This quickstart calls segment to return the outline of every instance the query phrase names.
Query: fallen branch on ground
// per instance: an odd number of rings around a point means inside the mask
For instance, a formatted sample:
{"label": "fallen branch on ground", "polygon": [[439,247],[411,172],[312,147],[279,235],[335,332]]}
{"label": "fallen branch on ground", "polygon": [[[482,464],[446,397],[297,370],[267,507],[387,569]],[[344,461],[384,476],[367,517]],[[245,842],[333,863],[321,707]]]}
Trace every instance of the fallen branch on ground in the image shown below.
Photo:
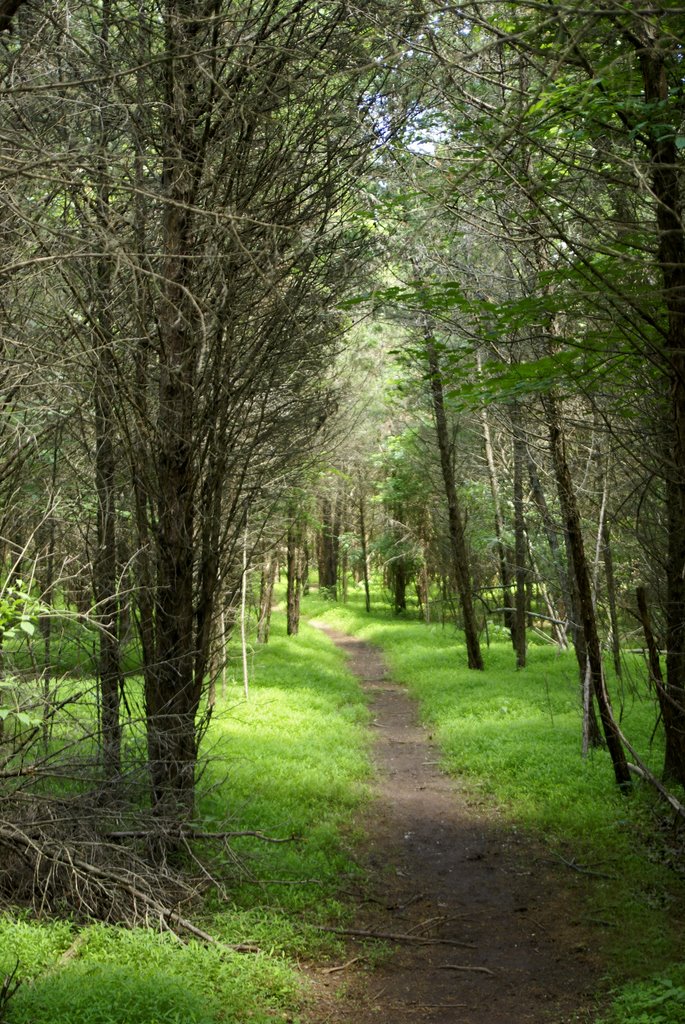
{"label": "fallen branch on ground", "polygon": [[484,973],[492,976],[496,976],[494,971],[484,967],[452,964],[439,965],[439,969],[447,969],[465,972],[471,972]]}
{"label": "fallen branch on ground", "polygon": [[578,864],[573,860],[568,860],[559,854],[553,855],[566,866],[580,873],[609,880],[616,880],[616,876],[594,870]]}
{"label": "fallen branch on ground", "polygon": [[[302,837],[295,835],[283,838],[268,836],[259,831],[248,830],[219,832],[208,832],[191,829],[182,829],[178,832],[168,831],[164,833],[165,837],[198,840],[224,840],[242,837],[253,837],[265,842],[278,844],[298,841]],[[152,830],[133,830],[131,831],[120,831],[108,833],[107,838],[112,840],[131,839],[153,839],[157,834]]]}
{"label": "fallen branch on ground", "polygon": [[328,968],[322,969],[321,973],[326,974],[331,974],[342,971],[356,963],[365,960],[365,957],[357,956],[343,964]]}
{"label": "fallen branch on ground", "polygon": [[336,934],[355,937],[421,944],[441,944],[455,946],[462,948],[474,949],[478,948],[472,944],[446,938],[436,937],[432,938],[403,933],[390,933],[353,929],[338,928],[326,926],[312,925],[314,929]]}

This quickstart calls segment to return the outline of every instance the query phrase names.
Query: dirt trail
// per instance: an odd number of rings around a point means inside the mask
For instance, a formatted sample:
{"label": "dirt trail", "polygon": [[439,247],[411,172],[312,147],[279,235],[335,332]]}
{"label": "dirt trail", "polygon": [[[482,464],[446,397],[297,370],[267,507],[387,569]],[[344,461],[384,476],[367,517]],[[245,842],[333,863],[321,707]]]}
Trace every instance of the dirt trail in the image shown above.
{"label": "dirt trail", "polygon": [[[364,961],[364,945],[350,944],[349,959],[360,958],[340,971],[315,973],[321,998],[311,1019],[314,1024],[533,1024],[591,1019],[582,1009],[591,1003],[599,970],[588,949],[588,923],[583,924],[579,890],[587,881],[561,865],[556,865],[548,852],[498,819],[495,810],[475,806],[438,767],[439,754],[418,722],[415,704],[390,680],[380,653],[371,646],[317,623],[348,655],[350,666],[370,693],[374,728],[375,796],[365,822],[368,839],[363,858],[372,880],[371,896],[360,901],[355,930],[415,936],[416,941],[397,943],[395,953],[373,969]],[[421,942],[420,938],[445,941]]]}

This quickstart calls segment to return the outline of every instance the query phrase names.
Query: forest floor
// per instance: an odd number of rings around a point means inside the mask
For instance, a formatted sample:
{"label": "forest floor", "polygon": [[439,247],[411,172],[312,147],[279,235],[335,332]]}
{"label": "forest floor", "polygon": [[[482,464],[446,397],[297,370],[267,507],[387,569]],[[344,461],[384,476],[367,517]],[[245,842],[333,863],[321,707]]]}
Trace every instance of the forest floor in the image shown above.
{"label": "forest floor", "polygon": [[348,929],[386,937],[390,953],[379,957],[364,937],[350,936],[347,956],[339,965],[312,970],[317,996],[309,1014],[312,1024],[546,1024],[590,1020],[603,966],[593,951],[592,927],[582,893],[589,880],[552,856],[542,845],[519,831],[496,810],[439,769],[440,755],[419,723],[416,705],[389,677],[380,652],[369,644],[335,631],[323,623],[315,623],[348,654],[349,665],[369,694],[373,719],[375,775],[373,797],[364,818],[365,844],[359,855],[369,881],[357,895],[355,920]]}

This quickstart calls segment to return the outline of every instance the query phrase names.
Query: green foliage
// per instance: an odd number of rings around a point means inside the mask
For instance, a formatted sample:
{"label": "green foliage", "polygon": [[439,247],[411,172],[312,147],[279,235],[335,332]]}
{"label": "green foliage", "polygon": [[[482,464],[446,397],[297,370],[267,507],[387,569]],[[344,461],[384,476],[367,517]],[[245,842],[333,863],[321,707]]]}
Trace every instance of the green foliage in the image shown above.
{"label": "green foliage", "polygon": [[612,1003],[609,1013],[598,1020],[596,1024],[685,1024],[685,968],[681,967],[666,975],[662,974],[648,981],[629,985],[624,988]]}
{"label": "green foliage", "polygon": [[41,609],[40,603],[33,598],[29,590],[21,580],[17,580],[14,584],[4,587],[0,595],[0,636],[1,640],[13,639],[19,636],[33,636],[35,629],[35,619]]}
{"label": "green foliage", "polygon": [[255,943],[260,954],[235,954],[224,947],[185,943],[151,929],[126,930],[97,924],[82,929],[70,921],[36,922],[22,916],[0,916],[0,978],[18,963],[22,985],[7,1007],[6,1024],[248,1024],[266,1024],[277,1016],[293,1016],[307,994],[293,958],[331,955],[340,943],[310,925],[346,915],[339,898],[340,878],[357,871],[347,851],[350,815],[366,795],[367,760],[366,707],[356,682],[343,667],[343,656],[319,632],[304,624],[297,639],[286,637],[283,612],[273,612],[271,642],[257,651],[253,660],[249,702],[243,699],[241,685],[232,681],[204,739],[208,765],[202,780],[202,821],[208,829],[251,830],[294,841],[276,845],[250,837],[232,840],[231,853],[214,866],[228,878],[228,898],[210,897],[201,911],[201,925],[223,943]]}

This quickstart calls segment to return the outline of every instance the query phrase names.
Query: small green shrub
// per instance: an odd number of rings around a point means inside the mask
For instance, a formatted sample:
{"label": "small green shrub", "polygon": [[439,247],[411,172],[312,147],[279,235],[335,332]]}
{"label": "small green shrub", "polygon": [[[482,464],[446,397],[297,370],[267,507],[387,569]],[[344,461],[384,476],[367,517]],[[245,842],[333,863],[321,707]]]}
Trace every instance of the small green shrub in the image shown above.
{"label": "small green shrub", "polygon": [[685,978],[680,971],[680,983],[676,983],[670,976],[661,976],[646,982],[642,982],[626,986],[612,1003],[609,1013],[597,1021],[597,1024],[685,1024]]}

